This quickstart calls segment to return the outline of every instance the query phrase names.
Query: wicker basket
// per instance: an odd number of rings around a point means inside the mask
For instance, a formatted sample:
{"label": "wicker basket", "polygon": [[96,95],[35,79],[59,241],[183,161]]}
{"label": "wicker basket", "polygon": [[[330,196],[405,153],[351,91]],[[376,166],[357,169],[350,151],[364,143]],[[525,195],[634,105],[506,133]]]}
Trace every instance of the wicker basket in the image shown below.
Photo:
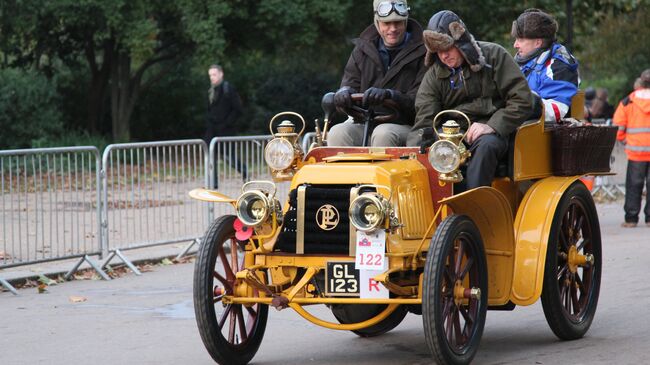
{"label": "wicker basket", "polygon": [[564,176],[581,175],[591,172],[610,172],[610,156],[616,140],[617,127],[582,125],[584,126],[558,126],[551,131],[552,151],[552,166],[554,175]]}

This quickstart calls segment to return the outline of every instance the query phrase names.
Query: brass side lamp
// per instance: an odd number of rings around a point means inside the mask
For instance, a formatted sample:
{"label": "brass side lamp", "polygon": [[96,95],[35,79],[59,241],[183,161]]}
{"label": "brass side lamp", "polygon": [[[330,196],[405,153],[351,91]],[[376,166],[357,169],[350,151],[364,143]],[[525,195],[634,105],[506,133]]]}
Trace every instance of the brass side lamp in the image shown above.
{"label": "brass side lamp", "polygon": [[[464,163],[469,158],[471,154],[462,142],[471,124],[469,117],[462,112],[455,110],[445,110],[440,112],[434,117],[433,124],[433,128],[437,136],[437,140],[431,147],[429,151],[428,159],[434,169],[440,174],[438,178],[442,181],[456,183],[463,180],[462,174],[459,170],[460,165]],[[447,120],[443,123],[439,123],[440,117],[446,114],[454,114],[461,115],[466,120],[467,125],[463,133],[461,127],[456,121],[451,119]],[[441,126],[442,132],[437,131]]]}
{"label": "brass side lamp", "polygon": [[[274,138],[268,143],[265,149],[265,160],[271,171],[274,181],[282,181],[291,179],[295,173],[299,159],[301,161],[303,157],[303,152],[299,144],[299,139],[304,131],[306,123],[300,114],[292,112],[284,112],[276,115],[272,118],[269,124],[270,131]],[[273,124],[276,118],[290,116],[297,117],[303,124],[300,132],[296,134],[296,126],[289,120],[284,120],[278,125],[274,131]]]}

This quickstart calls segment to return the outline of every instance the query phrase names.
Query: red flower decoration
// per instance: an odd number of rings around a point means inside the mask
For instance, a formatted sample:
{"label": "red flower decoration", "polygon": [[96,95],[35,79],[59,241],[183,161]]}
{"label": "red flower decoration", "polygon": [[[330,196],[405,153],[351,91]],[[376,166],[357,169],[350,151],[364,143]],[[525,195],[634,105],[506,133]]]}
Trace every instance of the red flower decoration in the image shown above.
{"label": "red flower decoration", "polygon": [[239,218],[236,218],[233,224],[233,226],[236,232],[235,235],[236,239],[240,241],[246,241],[252,236],[253,232],[253,228],[249,226],[244,225]]}

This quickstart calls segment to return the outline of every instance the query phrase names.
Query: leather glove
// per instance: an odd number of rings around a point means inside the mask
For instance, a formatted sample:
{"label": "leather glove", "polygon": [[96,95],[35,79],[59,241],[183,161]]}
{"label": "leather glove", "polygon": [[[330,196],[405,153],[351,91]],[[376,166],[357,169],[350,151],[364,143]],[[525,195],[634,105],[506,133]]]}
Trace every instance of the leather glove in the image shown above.
{"label": "leather glove", "polygon": [[384,89],[373,87],[371,87],[364,92],[363,100],[362,102],[364,106],[375,105],[382,104],[385,99],[390,99],[392,94],[390,89]]}
{"label": "leather glove", "polygon": [[352,101],[351,96],[353,92],[352,88],[347,87],[343,87],[336,92],[334,96],[334,103],[338,110],[344,113],[350,114],[346,111],[352,107]]}

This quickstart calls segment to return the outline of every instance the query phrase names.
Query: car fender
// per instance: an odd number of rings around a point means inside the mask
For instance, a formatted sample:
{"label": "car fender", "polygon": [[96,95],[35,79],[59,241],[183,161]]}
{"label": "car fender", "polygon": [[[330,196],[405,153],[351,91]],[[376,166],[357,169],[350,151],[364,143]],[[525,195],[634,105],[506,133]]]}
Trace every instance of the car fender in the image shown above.
{"label": "car fender", "polygon": [[235,206],[236,200],[214,190],[207,189],[201,188],[197,188],[192,190],[187,194],[192,198],[201,201],[207,202],[222,203],[227,203]]}
{"label": "car fender", "polygon": [[455,214],[466,215],[475,223],[481,234],[485,250],[488,267],[488,305],[502,305],[507,303],[510,298],[510,293],[514,261],[515,239],[514,240],[512,209],[504,195],[499,191],[491,187],[479,187],[439,201],[449,206]]}
{"label": "car fender", "polygon": [[518,209],[514,224],[516,245],[514,270],[511,293],[512,293],[511,301],[518,305],[530,305],[537,301],[542,291],[545,261],[549,237],[554,215],[560,200],[567,189],[580,177],[578,175],[568,177],[550,177],[539,180],[527,191]]}

